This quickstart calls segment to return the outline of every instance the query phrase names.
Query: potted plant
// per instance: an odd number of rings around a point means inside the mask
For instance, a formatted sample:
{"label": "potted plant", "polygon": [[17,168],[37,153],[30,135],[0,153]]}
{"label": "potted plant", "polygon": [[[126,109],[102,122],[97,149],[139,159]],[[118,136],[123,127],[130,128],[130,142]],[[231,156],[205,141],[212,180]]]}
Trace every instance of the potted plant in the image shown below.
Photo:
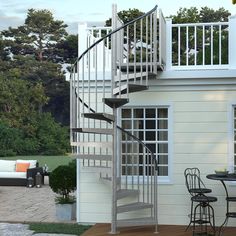
{"label": "potted plant", "polygon": [[74,220],[75,218],[75,202],[76,202],[75,198],[71,193],[75,191],[76,187],[76,164],[75,160],[67,165],[61,165],[54,169],[50,175],[50,179],[49,184],[53,191],[58,194],[58,195],[55,200],[56,204],[56,215],[58,220],[66,221],[69,220]]}

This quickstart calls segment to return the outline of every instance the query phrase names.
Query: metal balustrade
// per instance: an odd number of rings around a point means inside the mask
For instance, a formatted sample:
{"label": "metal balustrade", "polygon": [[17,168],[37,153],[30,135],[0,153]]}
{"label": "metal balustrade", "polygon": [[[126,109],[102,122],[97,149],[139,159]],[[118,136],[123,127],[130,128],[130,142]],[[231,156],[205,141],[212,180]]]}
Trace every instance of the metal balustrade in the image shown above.
{"label": "metal balustrade", "polygon": [[[71,145],[74,153],[78,158],[83,159],[83,167],[95,168],[101,178],[112,181],[112,222],[111,233],[117,232],[117,227],[121,227],[133,225],[156,225],[157,231],[157,165],[155,157],[145,144],[137,138],[117,125],[118,121],[117,116],[117,108],[115,102],[111,107],[104,103],[104,99],[108,99],[123,102],[125,97],[128,98],[130,92],[140,91],[144,89],[143,85],[148,85],[148,81],[149,73],[156,73],[157,69],[157,7],[140,17],[124,25],[118,18],[115,5],[113,9],[112,25],[113,29],[110,33],[110,28],[87,28],[85,50],[81,54],[73,66],[70,79],[70,119]],[[118,215],[124,212],[133,211],[138,209],[150,209],[149,217],[139,219],[128,219],[125,221],[119,220]],[[122,147],[125,143],[132,148],[133,154],[131,154],[133,163],[131,169],[127,172],[122,170]],[[117,201],[130,195],[138,197],[138,203],[137,200],[130,204],[122,205]],[[137,163],[137,159],[141,161],[138,168]],[[134,150],[135,144],[139,150]],[[131,183],[126,181],[131,178]],[[125,164],[128,169],[128,163]],[[129,102],[126,98],[125,102]],[[117,150],[121,150],[119,154]]]}

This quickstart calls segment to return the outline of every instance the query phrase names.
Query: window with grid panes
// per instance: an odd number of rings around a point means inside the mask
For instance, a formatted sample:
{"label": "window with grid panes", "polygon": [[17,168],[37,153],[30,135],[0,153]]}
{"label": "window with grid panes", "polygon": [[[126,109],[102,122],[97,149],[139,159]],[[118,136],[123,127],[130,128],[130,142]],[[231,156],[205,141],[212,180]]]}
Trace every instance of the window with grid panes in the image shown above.
{"label": "window with grid panes", "polygon": [[[168,111],[168,107],[155,107],[141,108],[135,107],[137,108],[122,108],[121,113],[121,123],[123,128],[130,132],[145,143],[154,154],[156,159],[158,160],[158,172],[159,176],[168,176]],[[124,141],[125,137],[122,137],[122,146],[121,150],[122,158],[122,174],[131,172],[132,165],[139,166],[137,170],[141,176],[143,169],[141,168],[143,159],[139,157],[140,153],[140,146],[132,142],[131,140],[127,142]]]}

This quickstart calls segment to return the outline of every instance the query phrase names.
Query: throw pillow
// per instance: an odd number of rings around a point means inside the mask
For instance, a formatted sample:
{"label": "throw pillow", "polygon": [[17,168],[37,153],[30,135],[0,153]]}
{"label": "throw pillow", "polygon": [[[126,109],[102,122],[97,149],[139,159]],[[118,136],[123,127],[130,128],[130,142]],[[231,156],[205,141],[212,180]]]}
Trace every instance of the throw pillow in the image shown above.
{"label": "throw pillow", "polygon": [[30,163],[16,163],[16,172],[26,172],[30,165]]}

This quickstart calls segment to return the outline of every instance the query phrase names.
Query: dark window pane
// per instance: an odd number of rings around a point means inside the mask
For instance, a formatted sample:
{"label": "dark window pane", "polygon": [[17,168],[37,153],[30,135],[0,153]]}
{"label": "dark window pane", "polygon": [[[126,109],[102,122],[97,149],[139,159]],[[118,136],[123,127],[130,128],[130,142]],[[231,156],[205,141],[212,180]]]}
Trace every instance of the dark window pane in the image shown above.
{"label": "dark window pane", "polygon": [[168,153],[168,144],[166,143],[160,143],[162,144],[158,144],[158,153]]}
{"label": "dark window pane", "polygon": [[143,129],[143,120],[133,120],[133,129]]}
{"label": "dark window pane", "polygon": [[156,121],[154,120],[146,120],[145,125],[146,123],[146,129],[156,129]]}
{"label": "dark window pane", "polygon": [[234,108],[234,117],[236,117],[236,108]]}
{"label": "dark window pane", "polygon": [[168,167],[166,166],[159,166],[158,169],[158,175],[161,176],[168,176]]}
{"label": "dark window pane", "polygon": [[143,131],[134,131],[134,136],[138,138],[143,141]]}
{"label": "dark window pane", "polygon": [[131,129],[132,127],[132,125],[130,124],[132,124],[130,120],[123,120],[122,123],[122,128],[127,129]]}
{"label": "dark window pane", "polygon": [[131,109],[122,109],[122,117],[125,118],[131,118]]}
{"label": "dark window pane", "polygon": [[143,109],[134,109],[133,112],[134,112],[133,115],[134,118],[143,118]]}
{"label": "dark window pane", "polygon": [[154,131],[146,131],[146,140],[150,140],[155,141],[156,139],[156,132]]}
{"label": "dark window pane", "polygon": [[156,118],[156,109],[146,109],[145,115],[146,113],[146,118]]}
{"label": "dark window pane", "polygon": [[166,155],[158,155],[158,163],[161,164],[168,164],[168,156]]}
{"label": "dark window pane", "polygon": [[158,132],[157,131],[158,135],[157,137],[158,141],[167,141],[168,139],[168,132],[166,131],[159,131]]}
{"label": "dark window pane", "polygon": [[157,121],[158,129],[168,129],[168,121],[166,120],[159,120]]}
{"label": "dark window pane", "polygon": [[149,149],[154,153],[156,153],[156,144],[147,144],[149,143],[146,144]]}
{"label": "dark window pane", "polygon": [[158,109],[158,118],[168,118],[168,109],[166,108],[162,108]]}

